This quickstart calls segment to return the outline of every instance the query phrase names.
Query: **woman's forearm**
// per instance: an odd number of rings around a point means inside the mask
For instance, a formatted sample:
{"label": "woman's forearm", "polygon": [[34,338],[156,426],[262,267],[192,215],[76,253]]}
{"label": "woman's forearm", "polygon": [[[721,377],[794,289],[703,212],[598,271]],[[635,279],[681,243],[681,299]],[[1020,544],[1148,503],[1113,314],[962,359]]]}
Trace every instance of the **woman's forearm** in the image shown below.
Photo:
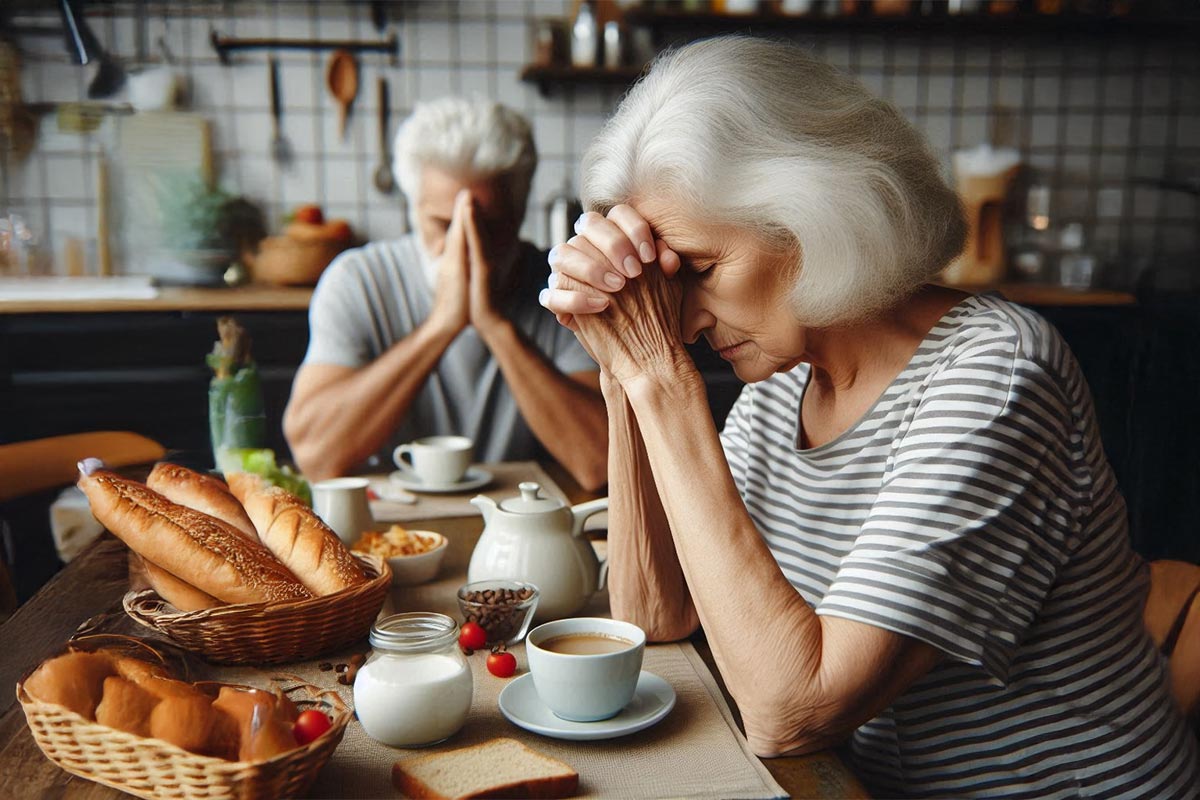
{"label": "woman's forearm", "polygon": [[673,536],[676,552],[698,614],[727,687],[741,709],[751,743],[759,753],[771,751],[775,744],[804,729],[810,709],[814,721],[828,713],[815,707],[821,703],[820,679],[822,636],[820,619],[787,581],[748,514],[732,478],[709,408],[699,375],[672,376],[669,380],[643,381],[626,388]]}
{"label": "woman's forearm", "polygon": [[608,545],[610,602],[613,617],[633,622],[644,629],[652,641],[669,641],[685,637],[696,629],[698,621],[653,477],[643,441],[631,408],[621,387],[608,376],[602,376],[602,384],[609,421],[609,490],[610,496]]}

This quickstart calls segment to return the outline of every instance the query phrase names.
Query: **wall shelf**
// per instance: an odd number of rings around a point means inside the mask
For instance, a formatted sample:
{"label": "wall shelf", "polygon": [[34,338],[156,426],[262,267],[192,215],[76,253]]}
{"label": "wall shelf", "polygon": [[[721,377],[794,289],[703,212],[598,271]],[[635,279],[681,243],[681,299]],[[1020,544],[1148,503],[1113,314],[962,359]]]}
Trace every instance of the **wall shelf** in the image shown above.
{"label": "wall shelf", "polygon": [[565,65],[550,65],[530,64],[523,68],[519,78],[524,82],[536,84],[540,93],[545,97],[557,88],[580,85],[607,85],[626,86],[635,81],[643,72],[643,67],[631,67],[609,68],[602,67],[582,68]]}
{"label": "wall shelf", "polygon": [[627,24],[650,28],[659,37],[666,33],[702,30],[709,33],[740,31],[792,31],[796,32],[853,31],[883,33],[930,33],[974,35],[1029,35],[1164,38],[1194,38],[1200,34],[1200,15],[1142,16],[1105,17],[1068,14],[1046,15],[1015,13],[994,15],[978,14],[967,15],[903,16],[861,15],[821,16],[815,15],[793,16],[777,14],[733,15],[675,10],[656,10],[636,7],[627,11],[624,18]]}

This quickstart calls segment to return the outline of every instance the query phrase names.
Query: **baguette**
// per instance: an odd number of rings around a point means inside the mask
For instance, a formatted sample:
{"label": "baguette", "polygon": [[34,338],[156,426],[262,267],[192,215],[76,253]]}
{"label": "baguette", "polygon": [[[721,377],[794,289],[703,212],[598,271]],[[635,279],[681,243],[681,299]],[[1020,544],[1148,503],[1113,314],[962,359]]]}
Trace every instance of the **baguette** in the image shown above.
{"label": "baguette", "polygon": [[258,541],[257,532],[242,506],[229,490],[223,481],[168,462],[158,462],[146,480],[147,486],[175,503],[195,509],[227,523],[254,541]]}
{"label": "baguette", "polygon": [[480,744],[450,751],[407,759],[394,763],[392,773],[394,786],[410,798],[427,798],[431,800],[469,800],[473,798],[565,798],[575,794],[578,788],[579,774],[567,764],[547,756],[511,738],[497,738]]}
{"label": "baguette", "polygon": [[268,484],[260,476],[250,473],[230,473],[227,477],[231,491],[242,504],[257,530],[260,539],[295,575],[305,586],[317,595],[331,594],[365,582],[366,578],[360,566],[334,532],[309,508],[298,498],[282,489]]}
{"label": "baguette", "polygon": [[211,608],[223,605],[221,601],[187,583],[164,569],[134,553],[134,557],[150,585],[160,597],[181,611],[187,612]]}
{"label": "baguette", "polygon": [[174,503],[140,483],[124,479],[89,462],[81,462],[81,473],[78,484],[87,496],[94,516],[109,530],[145,559],[219,600],[229,603],[279,602],[310,599],[312,594],[260,544],[251,542],[227,524],[203,513]]}

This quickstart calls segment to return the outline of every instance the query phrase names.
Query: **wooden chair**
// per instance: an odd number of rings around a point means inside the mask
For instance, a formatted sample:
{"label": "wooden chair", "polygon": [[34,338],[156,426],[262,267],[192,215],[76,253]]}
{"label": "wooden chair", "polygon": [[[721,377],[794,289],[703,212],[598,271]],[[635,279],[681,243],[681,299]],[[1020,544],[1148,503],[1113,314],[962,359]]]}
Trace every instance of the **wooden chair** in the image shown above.
{"label": "wooden chair", "polygon": [[1144,622],[1155,643],[1169,659],[1172,693],[1189,719],[1195,723],[1200,715],[1200,566],[1180,561],[1162,560],[1151,562],[1151,586],[1144,612]]}
{"label": "wooden chair", "polygon": [[[58,562],[49,541],[47,508],[58,488],[74,483],[77,475],[77,461],[87,457],[98,457],[112,468],[152,462],[162,458],[166,451],[159,443],[131,431],[79,433],[0,445],[0,517],[9,519],[11,527],[0,550],[0,621],[10,614],[22,593],[28,594],[50,574],[32,574],[49,569],[51,573]],[[30,558],[15,558],[13,563],[5,564],[5,552],[10,556],[28,548],[37,549],[40,543],[27,540],[41,538],[28,530],[44,532],[47,541],[41,549],[49,551]],[[26,586],[20,591],[15,591],[14,582]]]}

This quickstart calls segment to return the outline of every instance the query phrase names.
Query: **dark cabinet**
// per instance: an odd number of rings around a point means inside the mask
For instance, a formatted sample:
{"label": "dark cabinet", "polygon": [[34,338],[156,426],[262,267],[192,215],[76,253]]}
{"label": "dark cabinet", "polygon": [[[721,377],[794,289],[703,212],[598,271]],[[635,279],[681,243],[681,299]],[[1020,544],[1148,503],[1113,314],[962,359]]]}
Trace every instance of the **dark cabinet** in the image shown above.
{"label": "dark cabinet", "polygon": [[[217,338],[216,320],[225,314],[213,312],[152,312],[126,313],[17,314],[0,317],[0,443],[92,430],[131,430],[157,440],[170,449],[201,451],[209,450],[207,395],[211,372],[204,360]],[[293,310],[234,314],[253,336],[253,352],[261,373],[272,447],[286,454],[280,421],[294,375],[307,345],[307,315]]]}

